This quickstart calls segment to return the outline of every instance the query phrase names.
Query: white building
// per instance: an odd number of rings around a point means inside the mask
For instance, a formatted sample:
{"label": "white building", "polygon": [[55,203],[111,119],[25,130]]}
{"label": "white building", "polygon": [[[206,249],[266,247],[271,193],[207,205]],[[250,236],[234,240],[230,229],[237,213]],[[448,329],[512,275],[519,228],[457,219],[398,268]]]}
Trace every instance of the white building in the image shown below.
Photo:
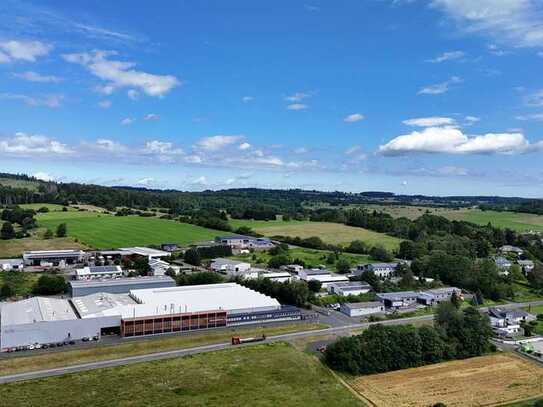
{"label": "white building", "polygon": [[360,317],[374,315],[384,313],[385,309],[384,305],[380,302],[360,302],[358,303],[343,303],[340,307],[340,311],[350,317]]}
{"label": "white building", "polygon": [[329,293],[343,296],[354,295],[359,295],[367,293],[371,290],[371,286],[369,284],[361,282],[354,281],[352,282],[341,282],[329,284],[327,288]]}
{"label": "white building", "polygon": [[423,305],[432,306],[441,302],[450,300],[453,294],[455,294],[460,298],[462,298],[462,294],[461,290],[455,287],[446,287],[442,288],[431,289],[423,291],[418,294],[417,301]]}
{"label": "white building", "polygon": [[229,246],[235,250],[247,250],[251,249],[256,250],[266,250],[270,249],[274,247],[274,245],[269,238],[261,237],[256,237],[240,235],[232,235],[228,236],[219,236],[215,238],[215,242],[219,244]]}
{"label": "white building", "polygon": [[24,263],[22,259],[0,259],[0,271],[22,271],[24,268]]}
{"label": "white building", "polygon": [[531,260],[518,260],[517,262],[518,264],[521,268],[524,273],[527,274],[533,271],[535,267],[535,265],[533,261]]}
{"label": "white building", "polygon": [[130,247],[126,248],[120,248],[119,250],[123,256],[136,255],[148,258],[149,260],[153,259],[157,259],[165,257],[170,257],[171,253],[166,251],[145,247]]}
{"label": "white building", "polygon": [[304,269],[298,273],[298,279],[308,282],[312,280],[320,281],[323,288],[327,288],[330,284],[344,282],[349,282],[348,276],[333,274],[325,270],[315,269]]}
{"label": "white building", "polygon": [[[245,274],[251,269],[251,264],[245,262],[234,260],[222,258],[217,258],[212,261],[210,267],[212,271],[220,273],[230,276],[236,276],[240,275]],[[256,277],[258,277],[258,272],[256,272]]]}
{"label": "white building", "polygon": [[80,250],[47,250],[43,251],[28,251],[23,253],[23,261],[25,266],[55,267],[63,268],[67,265],[80,263],[85,259],[86,253]]}
{"label": "white building", "polygon": [[412,291],[404,291],[402,292],[379,293],[375,296],[383,303],[386,308],[392,308],[399,309],[408,307],[417,303],[419,293]]}
{"label": "white building", "polygon": [[154,258],[149,261],[149,265],[151,269],[152,276],[164,276],[167,270],[171,268],[176,275],[180,273],[181,267],[171,264],[159,259]]}
{"label": "white building", "polygon": [[390,278],[395,272],[398,266],[398,263],[372,263],[364,265],[357,265],[355,272],[356,275],[360,275],[365,271],[369,271],[374,273],[378,277],[382,279]]}
{"label": "white building", "polygon": [[261,278],[265,278],[278,282],[288,282],[290,281],[292,277],[290,273],[285,271],[264,271],[259,273],[259,277]]}
{"label": "white building", "polygon": [[304,270],[304,267],[300,265],[296,264],[292,264],[290,265],[280,266],[281,270],[283,270],[291,272],[298,274],[300,272]]}
{"label": "white building", "polygon": [[120,266],[116,265],[112,266],[89,266],[75,270],[75,279],[78,280],[105,279],[112,278],[119,278],[123,276],[123,272]]}
{"label": "white building", "polygon": [[518,255],[522,255],[524,251],[520,248],[515,246],[509,245],[504,245],[499,248],[499,250],[502,254],[506,254],[513,253]]}

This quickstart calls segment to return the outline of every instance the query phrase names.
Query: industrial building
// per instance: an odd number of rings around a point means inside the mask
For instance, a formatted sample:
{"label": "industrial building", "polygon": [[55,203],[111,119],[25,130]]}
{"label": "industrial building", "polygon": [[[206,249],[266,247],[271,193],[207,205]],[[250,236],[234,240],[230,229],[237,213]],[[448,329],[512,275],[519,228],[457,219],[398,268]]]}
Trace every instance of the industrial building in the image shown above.
{"label": "industrial building", "polygon": [[351,317],[359,317],[379,314],[385,312],[385,306],[380,302],[360,302],[358,303],[345,303],[341,304],[340,309],[341,312]]}
{"label": "industrial building", "polygon": [[330,293],[343,296],[354,295],[359,295],[367,293],[371,290],[371,286],[364,282],[360,282],[354,281],[352,282],[341,282],[329,284],[327,288]]}
{"label": "industrial building", "polygon": [[0,271],[22,271],[24,267],[24,263],[22,259],[0,259]]}
{"label": "industrial building", "polygon": [[151,269],[151,274],[154,276],[164,276],[168,270],[172,270],[175,275],[179,274],[181,269],[179,266],[171,264],[167,262],[160,259],[153,258],[149,260],[149,265]]}
{"label": "industrial building", "polygon": [[154,288],[159,288],[172,287],[176,285],[175,281],[171,277],[165,276],[151,276],[149,277],[137,277],[123,278],[105,279],[83,280],[70,281],[69,284],[70,293],[72,297],[79,297],[102,292],[122,294],[123,293],[127,293],[131,290],[137,289]]}
{"label": "industrial building", "polygon": [[259,250],[267,250],[275,246],[274,245],[269,238],[261,237],[256,237],[240,235],[232,235],[230,236],[219,236],[215,238],[215,242],[218,244],[229,246],[233,249],[238,250],[248,249]]}
{"label": "industrial building", "polygon": [[325,270],[317,269],[304,269],[298,273],[298,278],[304,281],[308,282],[312,280],[316,280],[321,282],[323,288],[327,288],[331,284],[342,282],[349,282],[349,278],[343,275],[335,275]]}
{"label": "industrial building", "polygon": [[76,270],[74,276],[76,280],[86,280],[99,279],[114,278],[118,278],[123,276],[123,272],[120,266],[115,265],[113,266],[89,266],[82,268]]}
{"label": "industrial building", "polygon": [[290,281],[292,277],[290,273],[286,271],[261,271],[263,272],[259,272],[259,277],[262,278],[266,278],[273,281],[278,282],[288,282]]}
{"label": "industrial building", "polygon": [[48,250],[44,251],[29,251],[23,253],[23,261],[25,266],[57,267],[63,268],[67,265],[80,263],[85,259],[86,253],[80,250]]}
{"label": "industrial building", "polygon": [[0,310],[1,325],[0,348],[4,350],[16,347],[83,339],[101,335],[106,332],[117,332],[123,337],[130,337],[178,332],[248,324],[301,319],[301,311],[294,307],[282,307],[277,300],[235,283],[130,290],[129,294],[96,293],[82,297],[76,297],[69,300],[45,298],[38,297],[13,303],[5,303]]}

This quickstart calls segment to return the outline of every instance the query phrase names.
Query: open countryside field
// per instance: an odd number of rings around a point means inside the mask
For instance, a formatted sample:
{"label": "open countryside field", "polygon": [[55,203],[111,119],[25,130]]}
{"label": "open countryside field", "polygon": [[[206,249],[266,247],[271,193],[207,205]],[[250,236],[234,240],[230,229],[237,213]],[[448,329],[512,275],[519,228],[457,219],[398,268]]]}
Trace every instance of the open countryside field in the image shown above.
{"label": "open countryside field", "polygon": [[[62,211],[64,207],[64,206],[56,204],[42,203],[35,203],[31,204],[24,204],[18,205],[21,207],[25,209],[32,209],[37,211],[41,208],[45,207],[49,209],[49,211]],[[77,210],[71,207],[65,207],[70,211],[74,211]]]}
{"label": "open countryside field", "polygon": [[41,237],[42,233],[29,238],[6,240],[0,240],[0,258],[7,258],[20,257],[24,251],[37,250],[50,250],[73,249],[86,249],[88,247],[80,242],[76,242],[70,238],[54,238],[46,240]]}
{"label": "open countryside field", "polygon": [[174,407],[183,406],[314,406],[355,407],[363,404],[335,379],[333,375],[314,358],[283,343],[238,348],[186,357],[110,368],[28,382],[0,385],[0,400],[9,400],[10,407],[29,406],[67,407],[83,406],[87,407],[132,406]]}
{"label": "open countryside field", "polygon": [[493,406],[539,396],[543,393],[543,369],[532,363],[511,354],[496,354],[493,355],[436,364],[417,368],[360,377],[349,380],[352,387],[377,407],[402,406],[429,406],[441,402],[448,406]]}
{"label": "open countryside field", "polygon": [[360,228],[348,226],[341,224],[324,222],[280,221],[264,221],[236,220],[231,223],[237,227],[244,225],[250,227],[258,233],[267,236],[286,236],[306,238],[316,236],[320,237],[324,242],[332,244],[347,244],[354,240],[362,240],[370,245],[380,244],[390,250],[397,249],[400,239],[383,234]]}
{"label": "open countryside field", "polygon": [[41,214],[37,217],[39,226],[55,230],[60,223],[67,223],[68,236],[89,247],[101,249],[159,244],[165,242],[172,242],[182,245],[193,243],[199,241],[210,240],[224,232],[217,231],[193,225],[152,217],[126,216],[120,217],[92,212],[52,212]]}

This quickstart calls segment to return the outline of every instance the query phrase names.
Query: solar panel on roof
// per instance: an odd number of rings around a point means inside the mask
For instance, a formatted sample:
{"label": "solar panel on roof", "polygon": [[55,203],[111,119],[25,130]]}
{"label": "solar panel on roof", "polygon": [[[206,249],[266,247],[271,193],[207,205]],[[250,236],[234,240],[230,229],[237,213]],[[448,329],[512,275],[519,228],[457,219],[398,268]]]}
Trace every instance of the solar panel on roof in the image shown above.
{"label": "solar panel on roof", "polygon": [[113,272],[117,271],[117,266],[93,266],[89,267],[89,269],[92,273],[109,272]]}

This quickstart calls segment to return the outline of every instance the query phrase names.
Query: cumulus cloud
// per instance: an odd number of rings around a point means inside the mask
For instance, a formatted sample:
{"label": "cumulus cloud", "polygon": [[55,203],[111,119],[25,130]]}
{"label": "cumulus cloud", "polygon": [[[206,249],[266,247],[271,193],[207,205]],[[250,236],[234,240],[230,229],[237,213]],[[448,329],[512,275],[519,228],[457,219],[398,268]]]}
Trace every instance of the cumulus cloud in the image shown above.
{"label": "cumulus cloud", "polygon": [[129,117],[125,118],[121,120],[121,125],[125,126],[130,125],[134,122],[134,119]]}
{"label": "cumulus cloud", "polygon": [[354,123],[362,120],[365,118],[364,115],[363,115],[359,113],[354,113],[349,115],[344,118],[344,122],[349,123]]}
{"label": "cumulus cloud", "polygon": [[137,180],[136,184],[145,186],[147,187],[151,185],[155,182],[155,178],[150,177],[147,177]]}
{"label": "cumulus cloud", "polygon": [[196,147],[203,150],[212,151],[216,151],[233,144],[240,141],[244,137],[237,135],[232,136],[222,135],[214,136],[203,138],[196,143]]}
{"label": "cumulus cloud", "polygon": [[0,154],[27,156],[42,155],[67,155],[73,152],[67,145],[55,140],[42,135],[32,135],[21,132],[17,132],[13,137],[9,138],[0,139]]}
{"label": "cumulus cloud", "polygon": [[132,89],[131,89],[127,91],[127,96],[132,100],[137,100],[139,96],[139,94],[136,90]]}
{"label": "cumulus cloud", "polygon": [[415,131],[409,134],[399,136],[384,145],[379,146],[379,153],[388,156],[412,154],[413,153],[436,153],[459,154],[495,154],[500,153],[504,154],[523,153],[541,149],[543,146],[542,142],[532,144],[526,139],[522,133],[489,133],[482,135],[469,135],[463,134],[461,130],[453,127],[430,127],[419,131]]}
{"label": "cumulus cloud", "polygon": [[14,73],[13,76],[17,78],[32,82],[49,83],[57,83],[63,80],[61,78],[56,76],[50,75],[42,75],[36,72],[32,71],[28,71],[20,73]]}
{"label": "cumulus cloud", "polygon": [[103,100],[98,102],[98,106],[105,109],[110,108],[112,106],[112,102],[109,100]]}
{"label": "cumulus cloud", "polygon": [[90,144],[84,143],[86,147],[89,147],[94,150],[98,150],[113,153],[117,153],[124,152],[128,149],[121,144],[115,141],[108,139],[103,138],[99,138],[93,143],[95,144]]}
{"label": "cumulus cloud", "polygon": [[150,154],[164,157],[168,157],[181,155],[185,154],[181,148],[177,148],[170,142],[165,142],[157,140],[153,140],[151,141],[147,141],[143,150],[144,154]]}
{"label": "cumulus cloud", "polygon": [[251,146],[249,143],[245,142],[243,143],[242,143],[237,147],[241,150],[246,150],[252,147]]}
{"label": "cumulus cloud", "polygon": [[158,114],[150,113],[151,114],[146,114],[143,119],[146,121],[156,121],[160,120],[160,116]]}
{"label": "cumulus cloud", "polygon": [[149,96],[162,97],[176,86],[180,85],[180,81],[173,75],[156,75],[133,69],[136,64],[132,62],[126,62],[108,59],[108,58],[117,54],[117,52],[96,50],[90,53],[82,53],[64,54],[63,57],[67,62],[78,64],[83,66],[87,69],[95,76],[107,82],[101,89],[105,93],[110,93],[119,88],[127,87],[139,89]]}
{"label": "cumulus cloud", "polygon": [[302,101],[302,100],[310,97],[312,95],[309,93],[301,92],[297,92],[293,94],[285,97],[285,100],[289,102],[298,102]]}
{"label": "cumulus cloud", "polygon": [[53,94],[49,95],[31,96],[22,94],[2,93],[0,95],[0,99],[21,101],[28,106],[33,107],[43,107],[56,108],[60,106],[64,97],[63,95],[55,95]]}
{"label": "cumulus cloud", "polygon": [[440,117],[434,116],[432,117],[417,118],[405,120],[402,123],[409,126],[424,127],[430,127],[448,125],[455,125],[455,120],[451,118],[445,117]]}
{"label": "cumulus cloud", "polygon": [[254,97],[252,96],[243,96],[242,98],[242,102],[246,103],[250,102],[254,100]]}
{"label": "cumulus cloud", "polygon": [[459,59],[464,57],[465,53],[461,51],[451,51],[449,52],[445,52],[438,56],[432,59],[427,60],[427,62],[434,63],[441,63],[446,61]]}
{"label": "cumulus cloud", "polygon": [[295,111],[304,110],[308,108],[308,105],[299,103],[293,103],[295,104],[291,104],[287,105],[287,110],[291,110]]}
{"label": "cumulus cloud", "polygon": [[31,175],[33,176],[33,177],[39,180],[47,182],[50,182],[55,180],[55,177],[54,177],[49,174],[45,172],[37,172]]}
{"label": "cumulus cloud", "polygon": [[469,115],[464,118],[464,121],[469,124],[474,124],[480,121],[480,118],[475,116],[469,116]]}
{"label": "cumulus cloud", "polygon": [[462,82],[462,79],[456,76],[453,76],[447,81],[432,85],[426,86],[419,90],[418,95],[436,95],[445,93],[450,90],[450,85]]}
{"label": "cumulus cloud", "polygon": [[539,106],[543,106],[543,89],[541,89],[537,91],[527,96],[526,95],[525,101],[528,106],[534,106],[538,107]]}
{"label": "cumulus cloud", "polygon": [[0,42],[0,63],[7,63],[17,61],[35,62],[38,57],[47,55],[53,47],[51,45],[36,41],[22,41],[12,40],[10,41],[6,41]]}
{"label": "cumulus cloud", "polygon": [[431,5],[435,8],[441,10],[457,24],[459,28],[468,33],[480,33],[516,47],[539,47],[543,45],[543,10],[538,0],[432,0]]}
{"label": "cumulus cloud", "polygon": [[526,121],[532,120],[537,121],[543,121],[543,112],[539,112],[541,113],[536,113],[524,115],[515,116],[517,120]]}
{"label": "cumulus cloud", "polygon": [[357,152],[361,149],[361,147],[357,145],[353,145],[345,151],[346,156],[347,155],[351,155]]}

